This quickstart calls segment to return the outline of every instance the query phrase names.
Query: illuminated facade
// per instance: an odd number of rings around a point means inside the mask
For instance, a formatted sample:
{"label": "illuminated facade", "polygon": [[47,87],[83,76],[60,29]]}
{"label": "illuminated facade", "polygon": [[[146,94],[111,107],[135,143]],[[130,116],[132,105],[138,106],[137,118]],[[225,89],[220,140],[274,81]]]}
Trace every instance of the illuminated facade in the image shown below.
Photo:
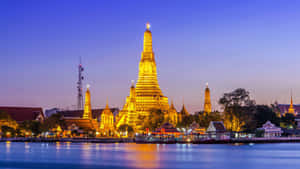
{"label": "illuminated facade", "polygon": [[147,28],[145,32],[144,33],[144,42],[143,51],[141,55],[141,59],[139,65],[139,73],[138,80],[136,86],[136,110],[138,115],[142,115],[147,116],[150,114],[150,110],[153,109],[160,109],[164,111],[168,111],[169,107],[168,100],[168,98],[164,96],[159,86],[157,78],[157,71],[155,59],[154,54],[152,48],[152,34],[150,30],[149,31],[150,26],[151,25],[147,24]]}
{"label": "illuminated facade", "polygon": [[130,93],[128,97],[127,95],[126,102],[123,107],[123,108],[119,113],[118,117],[117,118],[117,125],[116,123],[117,129],[120,125],[125,124],[129,125],[134,128],[135,128],[137,118],[136,105],[136,95],[134,83],[132,81],[132,84],[130,88]]}
{"label": "illuminated facade", "polygon": [[204,109],[205,114],[206,113],[210,113],[212,110],[211,102],[210,93],[210,89],[208,88],[208,84],[206,84],[205,94]]}
{"label": "illuminated facade", "polygon": [[107,132],[111,131],[111,133],[114,129],[114,118],[113,114],[110,109],[107,103],[106,106],[102,113],[101,114],[100,128],[101,132]]}
{"label": "illuminated facade", "polygon": [[296,115],[295,110],[293,106],[293,99],[291,94],[291,100],[289,108],[287,113],[288,113],[292,114],[296,116],[297,114]]}
{"label": "illuminated facade", "polygon": [[171,105],[168,112],[166,113],[165,118],[166,119],[170,120],[168,122],[175,126],[177,125],[178,119],[178,115],[177,111],[174,106],[173,102],[172,100]]}
{"label": "illuminated facade", "polygon": [[141,126],[137,126],[138,116],[141,115],[147,117],[150,113],[151,110],[155,109],[159,109],[166,113],[169,111],[168,98],[163,95],[158,83],[157,76],[157,71],[155,59],[154,54],[152,48],[152,34],[150,30],[150,26],[148,23],[146,30],[144,33],[144,40],[143,51],[141,55],[141,59],[139,65],[139,73],[138,80],[135,88],[133,83],[132,84],[129,97],[126,98],[126,102],[119,114],[116,120],[116,127],[118,128],[120,125],[125,124],[132,126],[134,128],[138,128]]}
{"label": "illuminated facade", "polygon": [[92,119],[91,103],[90,95],[89,86],[87,86],[87,90],[85,94],[85,99],[84,110],[83,119]]}

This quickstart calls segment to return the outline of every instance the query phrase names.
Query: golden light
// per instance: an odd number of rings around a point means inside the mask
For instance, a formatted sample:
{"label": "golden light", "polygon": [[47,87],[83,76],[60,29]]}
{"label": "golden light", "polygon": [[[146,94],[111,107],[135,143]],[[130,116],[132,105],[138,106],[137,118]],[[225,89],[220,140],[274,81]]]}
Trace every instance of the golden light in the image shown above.
{"label": "golden light", "polygon": [[150,29],[150,25],[148,21],[146,25],[147,30],[149,30]]}

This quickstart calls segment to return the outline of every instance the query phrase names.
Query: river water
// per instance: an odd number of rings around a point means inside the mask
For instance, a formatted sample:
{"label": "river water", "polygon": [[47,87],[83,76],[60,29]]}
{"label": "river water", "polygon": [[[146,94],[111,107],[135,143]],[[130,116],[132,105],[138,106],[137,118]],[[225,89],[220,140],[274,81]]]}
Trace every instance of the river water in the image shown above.
{"label": "river water", "polygon": [[44,168],[59,169],[75,169],[122,168],[143,168],[147,169],[166,168],[174,169],[179,168],[184,168],[189,169],[193,168],[214,169],[285,169],[291,168],[295,169],[300,168],[300,144],[296,143],[240,145],[224,145],[218,144],[204,145],[182,144],[171,144],[167,145],[161,144],[106,144],[86,143],[82,144],[76,143],[26,143],[2,142],[0,145],[0,168],[15,169],[23,168],[38,169]]}

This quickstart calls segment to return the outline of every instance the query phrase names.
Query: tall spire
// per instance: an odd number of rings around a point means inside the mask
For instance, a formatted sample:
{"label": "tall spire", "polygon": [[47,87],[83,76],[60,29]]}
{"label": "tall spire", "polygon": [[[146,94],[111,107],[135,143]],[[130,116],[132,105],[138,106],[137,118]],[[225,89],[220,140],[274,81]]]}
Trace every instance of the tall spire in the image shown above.
{"label": "tall spire", "polygon": [[292,96],[292,92],[291,90],[291,95],[290,106],[288,110],[288,113],[295,114],[295,111],[293,107],[293,100]]}
{"label": "tall spire", "polygon": [[139,74],[135,89],[136,95],[136,110],[138,115],[142,115],[147,116],[149,115],[152,109],[160,109],[166,111],[169,109],[168,98],[164,96],[159,86],[157,78],[157,69],[155,60],[155,56],[152,47],[152,34],[150,30],[150,25],[151,24],[147,23],[145,33],[144,31],[143,51],[141,55],[141,59],[139,65]]}
{"label": "tall spire", "polygon": [[85,98],[84,111],[83,118],[86,119],[92,119],[91,103],[90,94],[90,90],[89,92],[90,85],[87,85],[87,89],[85,94]]}
{"label": "tall spire", "polygon": [[153,52],[152,49],[152,34],[150,30],[150,25],[148,22],[146,25],[146,31],[144,33],[144,52]]}
{"label": "tall spire", "polygon": [[211,102],[210,94],[210,90],[208,86],[208,83],[206,83],[205,95],[204,102],[204,112],[209,113],[212,111]]}

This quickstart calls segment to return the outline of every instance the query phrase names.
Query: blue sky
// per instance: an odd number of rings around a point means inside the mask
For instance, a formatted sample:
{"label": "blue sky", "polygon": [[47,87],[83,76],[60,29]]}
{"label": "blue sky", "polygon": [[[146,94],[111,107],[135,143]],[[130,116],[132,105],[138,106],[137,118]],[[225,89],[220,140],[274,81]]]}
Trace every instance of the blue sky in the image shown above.
{"label": "blue sky", "polygon": [[218,109],[217,101],[223,93],[242,87],[250,91],[252,97],[260,104],[269,104],[277,100],[281,103],[288,103],[291,88],[294,94],[294,101],[297,105],[300,101],[300,81],[298,77],[300,58],[300,22],[300,1],[268,0],[206,0],[184,1],[175,0],[153,1],[139,0],[135,1],[65,0],[3,0],[0,6],[0,56],[1,60],[0,73],[1,80],[0,97],[0,105],[21,106],[40,106],[44,108],[58,107],[63,108],[72,108],[76,103],[77,66],[81,55],[85,70],[84,74],[86,78],[83,84],[91,84],[92,107],[104,107],[107,98],[111,106],[122,107],[128,94],[131,80],[136,80],[138,75],[138,65],[142,50],[143,34],[146,22],[150,22],[153,35],[153,46],[158,67],[159,81],[163,93],[180,109],[184,100],[188,111],[193,112],[203,108],[205,82],[208,82],[211,89],[213,109]]}

